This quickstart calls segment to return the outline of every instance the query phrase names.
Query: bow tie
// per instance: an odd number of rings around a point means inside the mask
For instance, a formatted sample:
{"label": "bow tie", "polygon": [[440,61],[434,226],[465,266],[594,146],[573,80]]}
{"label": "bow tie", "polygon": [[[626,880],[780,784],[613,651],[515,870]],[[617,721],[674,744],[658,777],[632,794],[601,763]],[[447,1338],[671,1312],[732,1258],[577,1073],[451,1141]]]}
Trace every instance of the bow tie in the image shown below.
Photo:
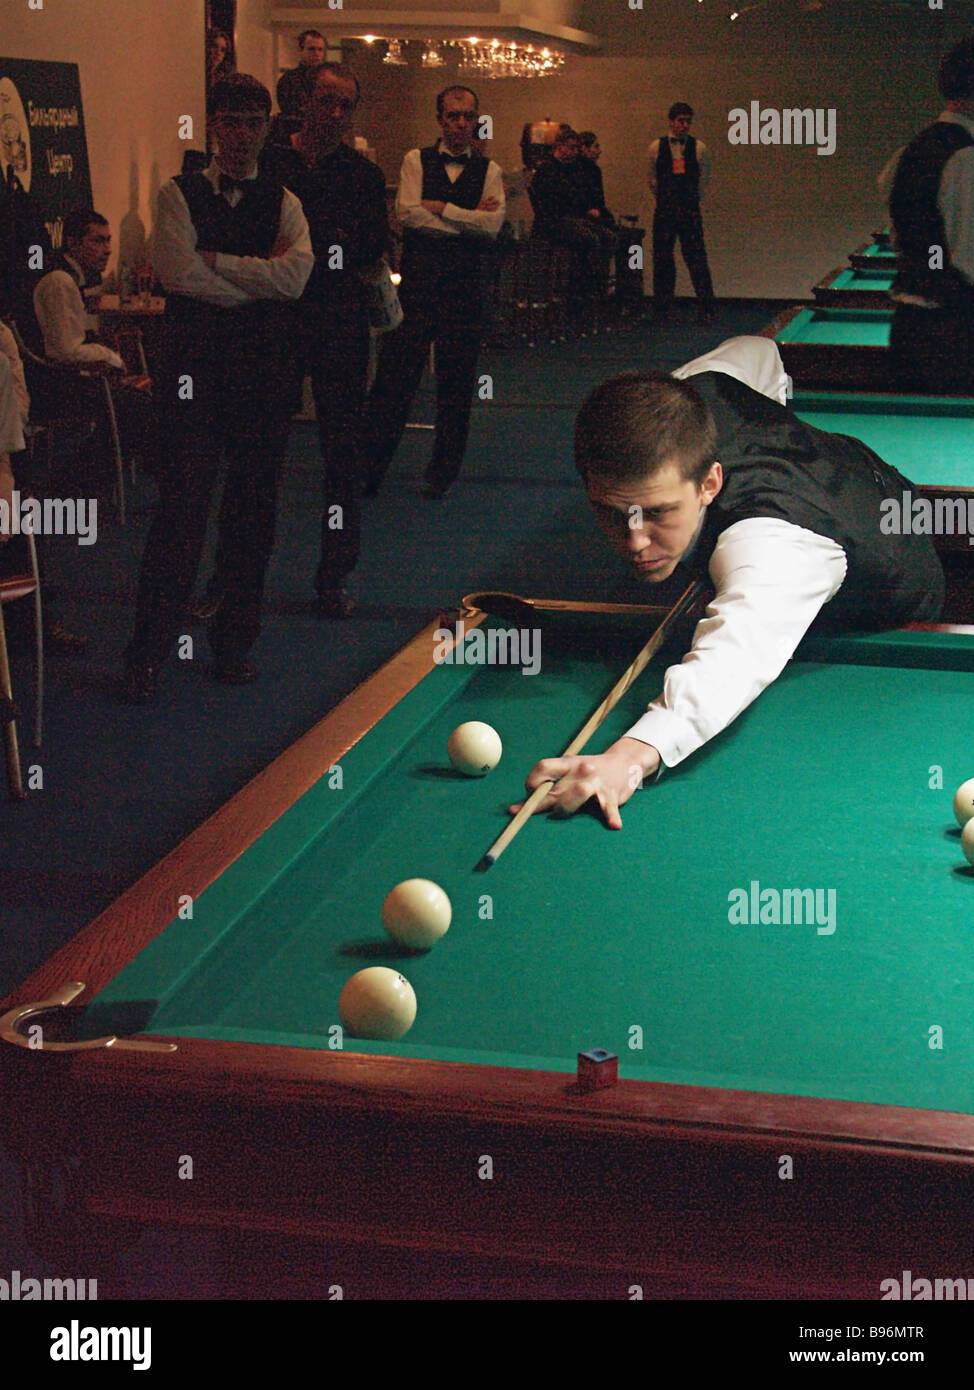
{"label": "bow tie", "polygon": [[670,142],[681,145],[685,145],[686,141],[686,136],[682,137],[670,137]]}
{"label": "bow tie", "polygon": [[447,151],[440,151],[440,160],[445,164],[465,164],[469,162],[469,154],[455,155]]}
{"label": "bow tie", "polygon": [[221,173],[219,177],[219,192],[226,193],[235,189],[243,193],[246,191],[247,181],[236,179],[228,175]]}

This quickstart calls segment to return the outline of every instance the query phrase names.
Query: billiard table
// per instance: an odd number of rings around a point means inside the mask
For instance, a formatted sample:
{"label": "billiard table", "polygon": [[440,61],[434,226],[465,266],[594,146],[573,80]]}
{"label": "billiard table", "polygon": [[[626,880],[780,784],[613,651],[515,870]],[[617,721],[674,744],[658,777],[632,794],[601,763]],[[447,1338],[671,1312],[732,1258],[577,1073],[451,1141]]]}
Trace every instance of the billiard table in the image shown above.
{"label": "billiard table", "polygon": [[[118,1219],[479,1257],[617,1274],[622,1298],[635,1282],[652,1293],[877,1297],[882,1277],[968,1273],[974,1181],[974,877],[963,861],[951,808],[953,788],[972,773],[973,628],[808,641],[780,679],[716,741],[628,802],[621,834],[589,816],[531,820],[489,871],[477,867],[535,759],[563,748],[647,636],[645,618],[582,627],[536,618],[541,668],[534,674],[532,635],[466,608],[462,628],[432,624],[7,998],[0,1042],[0,1135],[24,1168],[32,1227],[86,1232]],[[354,1040],[341,1032],[336,1001],[345,978],[369,964],[388,964],[408,976],[420,1001],[416,1024],[400,1043]],[[411,875],[435,878],[451,895],[455,920],[431,953],[407,957],[384,938],[379,911],[388,888]],[[494,724],[506,744],[501,765],[486,779],[464,779],[446,764],[448,732],[472,716]],[[618,736],[652,696],[668,657],[659,659],[612,713],[593,748]],[[619,1081],[597,1051],[594,1089],[577,1081],[577,1053],[599,1049],[619,1057]]]}
{"label": "billiard table", "polygon": [[875,240],[871,243],[865,243],[857,247],[849,256],[849,261],[852,268],[859,272],[885,274],[895,274],[898,268],[899,261],[897,253],[887,244]]}
{"label": "billiard table", "polygon": [[890,308],[891,302],[887,296],[895,279],[892,273],[883,274],[863,273],[847,267],[837,267],[813,286],[812,291],[816,304],[824,307],[862,309]]}
{"label": "billiard table", "polygon": [[935,525],[939,513],[941,520],[933,539],[939,550],[959,552],[974,560],[974,399],[970,398],[798,391],[789,402],[801,418],[814,427],[857,437],[916,484],[917,492],[933,502]]}
{"label": "billiard table", "polygon": [[761,336],[771,337],[777,344],[786,370],[796,385],[810,389],[843,389],[863,391],[892,391],[896,386],[892,373],[889,348],[893,309],[840,308],[811,305],[798,305],[783,310],[762,331]]}

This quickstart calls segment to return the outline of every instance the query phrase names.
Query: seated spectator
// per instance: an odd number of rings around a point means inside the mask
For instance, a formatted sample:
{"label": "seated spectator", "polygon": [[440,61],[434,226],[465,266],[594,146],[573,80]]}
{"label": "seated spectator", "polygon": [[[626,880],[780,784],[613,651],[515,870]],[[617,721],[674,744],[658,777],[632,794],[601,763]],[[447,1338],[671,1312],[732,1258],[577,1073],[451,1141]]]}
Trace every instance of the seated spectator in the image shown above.
{"label": "seated spectator", "polygon": [[580,180],[587,189],[587,200],[589,204],[589,215],[596,215],[604,225],[615,228],[617,224],[605,201],[603,175],[598,163],[602,151],[596,132],[584,131],[578,135],[579,155],[578,171]]}
{"label": "seated spectator", "polygon": [[[56,258],[55,267],[39,281],[34,292],[34,308],[46,356],[52,361],[111,375],[114,392],[120,432],[134,443],[146,433],[146,396],[148,378],[126,375],[126,364],[116,351],[98,339],[98,321],[91,311],[111,253],[111,233],[106,219],[89,207],[70,211],[64,222],[65,253]],[[37,381],[34,387],[41,419],[54,415],[94,419],[98,432],[82,451],[87,455],[85,469],[98,483],[107,482],[106,466],[113,450],[103,404],[103,387],[79,377],[77,381]]]}
{"label": "seated spectator", "polygon": [[[0,565],[0,576],[30,572],[30,563],[26,540],[20,536],[12,537],[8,528],[16,489],[36,493],[20,464],[25,446],[24,429],[28,421],[30,401],[21,360],[14,337],[9,328],[0,321],[0,505]],[[54,652],[78,652],[88,647],[87,639],[66,629],[50,609],[44,588],[44,630],[48,650]],[[26,605],[16,604],[11,611],[10,635],[15,638],[27,620]],[[37,537],[36,542],[39,562],[42,556],[42,541]],[[19,455],[16,468],[10,455]]]}
{"label": "seated spectator", "polygon": [[616,248],[617,234],[613,226],[606,225],[591,200],[592,184],[579,159],[579,136],[571,127],[561,126],[555,140],[552,158],[541,163],[535,173],[529,193],[534,210],[536,234],[558,244],[570,247],[577,253],[585,287],[589,295],[607,293],[609,262]]}
{"label": "seated spectator", "polygon": [[111,234],[107,220],[92,209],[84,208],[71,211],[64,221],[65,251],[55,259],[55,267],[40,280],[34,291],[34,310],[42,333],[45,353],[52,361],[89,366],[101,363],[120,372],[124,371],[124,364],[117,352],[97,341],[96,320],[88,313],[84,296],[100,285],[111,254]]}

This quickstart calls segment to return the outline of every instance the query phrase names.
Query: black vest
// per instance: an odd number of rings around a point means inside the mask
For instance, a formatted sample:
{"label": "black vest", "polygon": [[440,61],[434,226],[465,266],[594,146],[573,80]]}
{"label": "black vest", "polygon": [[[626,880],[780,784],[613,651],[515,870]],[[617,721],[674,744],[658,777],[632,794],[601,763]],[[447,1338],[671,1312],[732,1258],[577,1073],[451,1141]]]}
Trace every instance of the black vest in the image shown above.
{"label": "black vest", "polygon": [[215,191],[209,179],[201,172],[176,177],[175,181],[186,201],[198,238],[198,250],[234,255],[267,258],[277,237],[280,221],[284,189],[280,182],[262,174],[257,179],[243,182],[243,195],[235,207],[231,207],[225,196]]}
{"label": "black vest", "polygon": [[688,134],[684,148],[685,174],[676,176],[673,172],[671,148],[668,137],[661,137],[656,165],[657,209],[664,209],[668,207],[695,208],[699,205],[699,193],[700,171],[696,150],[696,139]]}
{"label": "black vest", "polygon": [[[974,316],[974,288],[959,271],[951,267],[945,227],[937,201],[945,164],[959,150],[974,144],[974,139],[960,124],[938,120],[917,136],[904,152],[898,164],[889,205],[900,265],[893,290],[923,296],[954,312]],[[944,269],[929,269],[930,247],[943,248]]]}
{"label": "black vest", "polygon": [[[484,294],[482,269],[485,252],[490,249],[487,237],[435,235],[406,227],[403,238],[401,298],[407,313],[411,304],[440,308],[453,320],[474,322],[482,316]],[[421,149],[423,200],[443,201],[468,210],[475,210],[482,199],[489,162],[477,152],[472,152],[457,180],[452,183],[437,148],[432,146]]]}
{"label": "black vest", "polygon": [[[241,383],[245,379],[267,390],[287,371],[297,322],[295,301],[260,299],[232,308],[219,307],[192,297],[171,293],[167,297],[163,326],[164,347],[160,352],[159,378],[187,373],[210,379],[224,375]],[[233,208],[201,172],[177,176],[175,181],[185,199],[197,236],[197,250],[240,256],[268,257],[278,236],[284,195],[282,182],[265,174],[244,183],[244,194]]]}
{"label": "black vest", "polygon": [[930,537],[881,534],[881,503],[914,488],[911,483],[857,439],[812,428],[790,410],[721,372],[696,375],[688,382],[704,397],[714,416],[718,433],[717,456],[724,470],[724,486],[708,509],[700,540],[686,563],[703,578],[720,534],[736,522],[757,517],[778,518],[835,541],[847,555],[847,575],[837,594],[824,608],[817,626],[835,629],[884,629],[931,615],[931,594],[942,594],[943,575]]}

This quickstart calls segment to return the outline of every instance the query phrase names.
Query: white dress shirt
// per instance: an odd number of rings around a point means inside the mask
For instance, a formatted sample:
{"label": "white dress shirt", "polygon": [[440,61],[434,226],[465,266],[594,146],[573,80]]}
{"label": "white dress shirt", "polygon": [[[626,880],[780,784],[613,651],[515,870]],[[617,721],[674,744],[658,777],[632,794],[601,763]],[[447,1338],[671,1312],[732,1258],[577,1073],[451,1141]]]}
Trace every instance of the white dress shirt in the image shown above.
{"label": "white dress shirt", "polygon": [[[845,553],[835,541],[776,518],[751,518],[734,523],[720,535],[708,565],[716,593],[694,633],[691,649],[679,664],[666,670],[662,692],[627,735],[657,748],[664,766],[674,767],[725,728],[780,674],[820,610],[841,588],[848,568]],[[673,373],[683,380],[703,372],[722,371],[784,405],[787,380],[776,344],[770,339],[743,337],[730,340]]]}
{"label": "white dress shirt", "polygon": [[[471,234],[494,238],[499,234],[505,218],[505,199],[501,169],[493,160],[489,160],[483,189],[482,198],[495,197],[500,205],[492,212],[465,209],[447,202],[440,217],[422,206],[422,167],[420,151],[417,147],[407,153],[402,161],[396,204],[397,216],[404,227],[436,234],[452,235]],[[446,163],[444,167],[451,182],[455,183],[463,171],[463,163]],[[442,150],[442,141],[436,147]]]}
{"label": "white dress shirt", "polygon": [[105,362],[119,369],[125,368],[121,357],[105,344],[84,341],[88,332],[97,332],[98,320],[86,310],[81,290],[84,274],[77,262],[65,255],[70,270],[57,269],[44,276],[35,287],[33,298],[35,314],[43,336],[45,355],[53,361],[79,364]]}
{"label": "white dress shirt", "polygon": [[[700,139],[696,139],[696,150],[699,172],[698,196],[701,202],[711,174],[711,159],[708,147]],[[657,194],[656,171],[661,139],[656,139],[651,144],[648,151],[649,171],[649,185],[655,199]],[[674,155],[674,146],[680,148],[680,142],[674,137],[661,137],[670,143],[671,155]]]}
{"label": "white dress shirt", "polygon": [[[170,180],[159,189],[153,259],[155,273],[168,292],[189,296],[217,306],[232,308],[260,299],[293,300],[301,297],[314,264],[310,235],[300,201],[285,188],[278,234],[291,244],[283,255],[269,259],[217,253],[214,270],[209,269],[197,251],[197,234],[185,199],[175,180]],[[219,192],[220,169],[214,160],[203,174]],[[234,207],[244,194],[235,187],[221,194]],[[247,178],[257,178],[256,167]]]}

